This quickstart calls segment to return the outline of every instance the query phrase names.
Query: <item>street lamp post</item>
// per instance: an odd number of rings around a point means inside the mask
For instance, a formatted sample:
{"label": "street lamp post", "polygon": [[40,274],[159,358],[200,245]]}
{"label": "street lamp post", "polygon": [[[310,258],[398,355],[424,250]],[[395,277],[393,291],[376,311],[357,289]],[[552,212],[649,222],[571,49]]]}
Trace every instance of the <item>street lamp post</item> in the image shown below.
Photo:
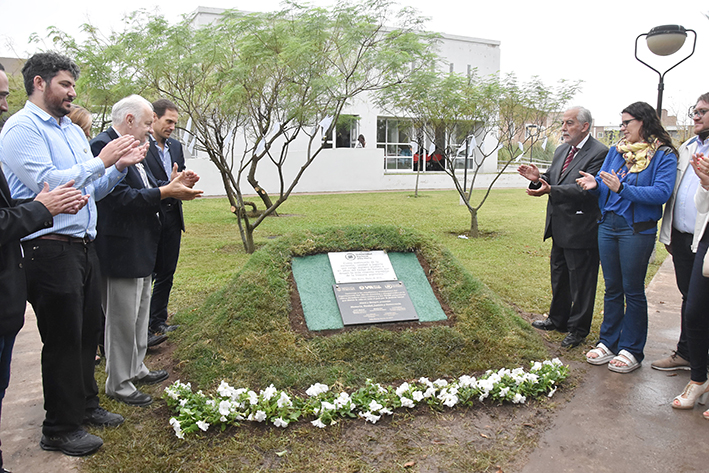
{"label": "street lamp post", "polygon": [[[648,67],[657,73],[659,77],[657,106],[656,111],[660,120],[662,117],[662,102],[664,87],[664,78],[665,74],[692,56],[695,50],[697,36],[695,31],[679,25],[665,25],[652,28],[649,32],[638,35],[635,42],[635,58],[640,62]],[[668,56],[673,54],[683,47],[688,32],[694,33],[694,40],[691,53],[662,73],[639,58],[637,53],[638,49],[638,40],[645,35],[649,50],[656,55],[661,56]]]}

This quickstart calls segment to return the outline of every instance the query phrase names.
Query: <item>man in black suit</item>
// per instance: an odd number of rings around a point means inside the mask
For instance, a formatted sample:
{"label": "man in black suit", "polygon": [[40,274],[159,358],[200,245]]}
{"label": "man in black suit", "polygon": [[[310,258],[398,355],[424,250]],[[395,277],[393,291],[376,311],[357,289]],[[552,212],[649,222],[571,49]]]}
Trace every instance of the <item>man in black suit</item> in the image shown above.
{"label": "man in black suit", "polygon": [[564,143],[556,149],[551,166],[543,175],[534,164],[522,165],[518,168],[519,174],[531,181],[527,193],[532,196],[549,195],[547,209],[544,239],[551,237],[553,241],[550,260],[552,292],[552,300],[547,319],[532,322],[533,327],[543,330],[556,330],[569,333],[561,343],[562,347],[572,348],[581,344],[589,333],[593,315],[599,263],[597,232],[600,212],[596,197],[590,195],[576,184],[575,180],[581,171],[594,175],[601,169],[608,148],[588,134],[593,121],[590,112],[582,107],[572,107],[563,114],[562,137]]}
{"label": "man in black suit", "polygon": [[[27,294],[26,281],[22,263],[23,258],[20,239],[38,230],[52,227],[54,215],[61,213],[75,213],[86,203],[79,190],[72,188],[73,180],[50,191],[46,182],[42,191],[33,199],[16,200],[12,198],[4,173],[0,172],[0,304],[4,308],[0,312],[0,411],[5,393],[9,383],[12,351],[16,337],[23,325]],[[0,63],[0,115],[8,110],[7,97],[9,93],[9,81]],[[2,452],[0,450],[0,473],[8,472],[3,467]]]}
{"label": "man in black suit", "polygon": [[[157,340],[157,334],[164,334],[178,328],[167,323],[169,298],[178,261],[181,239],[181,232],[185,230],[181,200],[168,198],[161,201],[160,208],[161,233],[157,253],[157,257],[153,274],[153,287],[150,305],[149,337],[148,346],[152,346]],[[145,162],[156,179],[169,182],[173,173],[183,171],[185,167],[182,145],[177,140],[170,138],[179,118],[177,106],[167,99],[160,99],[152,103],[154,112],[153,132]]]}
{"label": "man in black suit", "polygon": [[[102,300],[106,317],[105,344],[107,373],[106,394],[129,405],[146,406],[152,403],[152,397],[138,390],[135,384],[155,384],[168,378],[166,370],[150,371],[143,362],[146,354],[150,291],[160,235],[160,200],[168,198],[193,199],[202,193],[190,187],[196,182],[195,173],[181,173],[169,182],[155,180],[147,166],[139,163],[127,168],[127,175],[98,205],[98,233],[96,244],[102,271],[103,285]],[[132,95],[116,103],[112,110],[113,126],[90,141],[92,152],[96,155],[110,142],[120,135],[131,135],[140,142],[147,153],[149,135],[152,131],[153,115],[152,104],[140,96]]]}

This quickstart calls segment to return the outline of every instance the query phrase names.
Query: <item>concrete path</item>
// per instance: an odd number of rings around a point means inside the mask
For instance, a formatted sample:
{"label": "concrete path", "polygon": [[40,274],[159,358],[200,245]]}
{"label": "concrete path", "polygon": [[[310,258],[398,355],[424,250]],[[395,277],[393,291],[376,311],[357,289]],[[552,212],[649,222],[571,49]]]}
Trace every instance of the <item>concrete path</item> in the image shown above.
{"label": "concrete path", "polygon": [[46,452],[40,448],[41,428],[44,416],[42,385],[40,363],[42,346],[34,313],[28,303],[25,318],[25,323],[16,340],[11,368],[11,381],[2,405],[2,424],[0,428],[0,438],[2,442],[3,459],[5,467],[14,473],[77,473],[81,459],[67,456],[59,452]]}
{"label": "concrete path", "polygon": [[529,461],[521,473],[602,472],[709,472],[709,448],[705,445],[709,432],[709,422],[700,415],[708,407],[697,406],[693,410],[679,411],[671,408],[671,400],[682,392],[689,379],[689,371],[664,372],[651,369],[650,364],[653,360],[667,356],[676,346],[679,333],[679,316],[681,296],[676,286],[671,258],[668,256],[647,290],[649,309],[649,333],[643,366],[633,373],[621,374],[612,372],[605,366],[586,365],[586,374],[572,399],[556,413],[553,425],[540,439],[539,446],[530,456]]}
{"label": "concrete path", "polygon": [[[669,353],[676,345],[678,334],[680,295],[676,287],[671,259],[667,258],[648,288],[650,323],[644,366],[633,373],[623,375],[611,372],[604,366],[580,365],[586,372],[572,399],[556,411],[553,425],[543,436],[521,473],[602,472],[709,472],[709,450],[706,446],[709,423],[701,417],[702,408],[680,412],[670,407],[671,399],[682,391],[689,379],[689,371],[663,372],[650,369],[650,362]],[[6,466],[16,473],[77,473],[81,460],[55,452],[45,452],[40,449],[41,424],[44,417],[39,363],[41,344],[34,315],[29,308],[24,327],[18,337],[14,352],[11,381],[3,405],[3,415],[0,433]]]}

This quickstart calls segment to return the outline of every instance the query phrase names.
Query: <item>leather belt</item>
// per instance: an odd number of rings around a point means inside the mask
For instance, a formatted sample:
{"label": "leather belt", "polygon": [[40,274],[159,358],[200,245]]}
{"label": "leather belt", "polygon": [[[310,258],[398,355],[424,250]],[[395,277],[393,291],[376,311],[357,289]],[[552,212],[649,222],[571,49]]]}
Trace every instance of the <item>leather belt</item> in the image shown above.
{"label": "leather belt", "polygon": [[65,235],[57,234],[48,234],[42,235],[36,238],[36,240],[46,240],[59,241],[67,243],[84,244],[90,243],[93,241],[87,236],[81,238],[73,237]]}

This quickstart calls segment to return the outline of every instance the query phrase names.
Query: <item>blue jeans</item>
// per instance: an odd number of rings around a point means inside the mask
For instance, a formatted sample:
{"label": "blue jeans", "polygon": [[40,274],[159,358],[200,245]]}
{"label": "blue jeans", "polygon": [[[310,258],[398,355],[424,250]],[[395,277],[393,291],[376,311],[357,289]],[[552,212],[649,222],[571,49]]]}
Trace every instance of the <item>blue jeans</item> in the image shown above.
{"label": "blue jeans", "polygon": [[598,237],[600,258],[606,287],[604,298],[604,317],[600,331],[600,341],[614,353],[624,350],[628,351],[640,362],[644,356],[643,351],[647,338],[648,316],[644,282],[650,257],[655,243],[655,234],[636,234],[623,217],[608,211],[599,227]]}

